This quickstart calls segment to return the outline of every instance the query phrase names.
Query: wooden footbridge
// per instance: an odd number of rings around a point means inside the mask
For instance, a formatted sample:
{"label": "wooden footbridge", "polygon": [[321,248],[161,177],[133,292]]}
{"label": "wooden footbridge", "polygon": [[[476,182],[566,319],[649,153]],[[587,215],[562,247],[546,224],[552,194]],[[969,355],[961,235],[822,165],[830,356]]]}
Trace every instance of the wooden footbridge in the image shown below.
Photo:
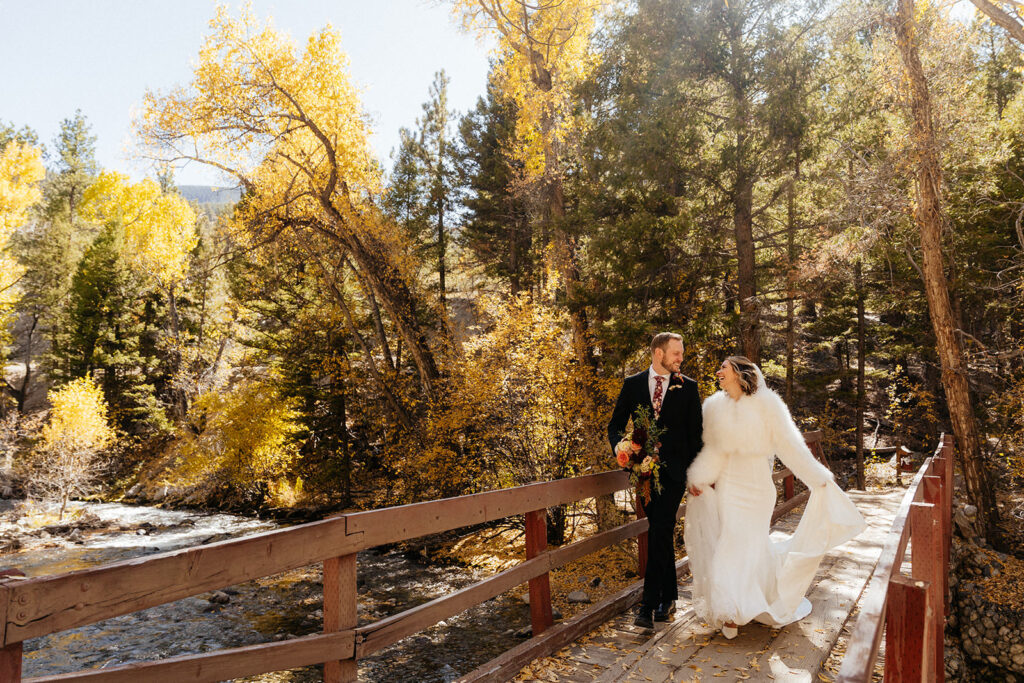
{"label": "wooden footbridge", "polygon": [[[860,607],[838,678],[845,682],[870,682],[885,634],[885,680],[942,681],[943,615],[947,612],[952,466],[952,441],[944,436],[934,456],[928,458],[904,494],[852,494],[870,524],[867,532],[826,556],[809,597],[815,608],[805,620],[776,631],[756,625],[743,626],[738,638],[728,642],[700,622],[682,599],[674,620],[648,632],[635,629],[628,609],[640,600],[639,582],[556,625],[552,618],[548,571],[610,545],[639,536],[642,557],[647,520],[640,518],[569,545],[548,549],[545,534],[546,508],[628,489],[626,473],[610,472],[423,503],[342,515],[295,527],[54,576],[23,578],[15,571],[0,571],[0,683],[22,681],[22,642],[247,581],[318,563],[323,565],[323,633],[257,645],[25,680],[34,682],[81,681],[112,683],[218,681],[321,663],[325,682],[356,681],[357,660],[528,581],[533,637],[463,677],[461,681],[500,681],[514,679],[526,665],[542,657],[546,680],[576,681],[813,680],[856,605]],[[526,561],[456,592],[369,624],[357,624],[357,551],[517,515],[525,516]],[[774,476],[783,484],[783,499],[772,516],[779,534],[796,524],[786,516],[807,500],[807,492],[795,493],[793,474],[784,469]],[[821,432],[805,434],[809,445],[821,458]],[[686,579],[687,559],[677,562],[679,575]],[[911,563],[904,562],[909,543]]]}

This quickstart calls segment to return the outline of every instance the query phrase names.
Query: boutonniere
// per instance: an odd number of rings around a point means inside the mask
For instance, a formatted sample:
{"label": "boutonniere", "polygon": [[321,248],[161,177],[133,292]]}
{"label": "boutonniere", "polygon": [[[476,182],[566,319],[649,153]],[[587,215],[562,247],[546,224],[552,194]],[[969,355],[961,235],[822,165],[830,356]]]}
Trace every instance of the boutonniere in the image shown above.
{"label": "boutonniere", "polygon": [[680,388],[683,382],[683,375],[679,372],[670,374],[672,378],[679,380],[680,384],[672,384],[668,389],[669,391]]}

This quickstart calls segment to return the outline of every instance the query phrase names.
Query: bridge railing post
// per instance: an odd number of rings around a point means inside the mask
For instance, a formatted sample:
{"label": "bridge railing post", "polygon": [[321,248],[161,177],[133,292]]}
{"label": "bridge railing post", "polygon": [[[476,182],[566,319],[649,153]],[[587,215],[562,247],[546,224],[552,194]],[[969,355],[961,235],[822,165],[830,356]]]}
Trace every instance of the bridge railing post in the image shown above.
{"label": "bridge railing post", "polygon": [[[353,553],[328,559],[323,562],[323,629],[325,633],[354,629],[357,625],[357,555]],[[357,680],[357,663],[355,650],[353,656],[347,659],[328,661],[324,663],[324,683],[349,683]]]}
{"label": "bridge railing post", "polygon": [[952,506],[954,463],[954,444],[952,435],[944,434],[940,462],[938,466],[939,473],[942,479],[942,494],[941,503],[942,507],[943,543],[943,566],[947,569],[943,572],[944,582],[944,600],[945,606],[944,613],[948,618],[949,614],[951,597],[949,586],[949,575],[950,551],[952,528]]}
{"label": "bridge railing post", "polygon": [[885,683],[906,683],[912,681],[928,682],[933,680],[931,675],[933,659],[930,655],[932,641],[931,632],[931,607],[929,597],[930,587],[928,582],[907,577],[898,573],[889,580],[886,605],[885,626],[886,656],[884,678]]}
{"label": "bridge railing post", "polygon": [[[641,533],[637,536],[638,568],[638,575],[641,579],[645,577],[648,552],[648,534],[646,531]],[[642,499],[638,492],[634,496],[634,507],[637,519],[642,519],[647,517],[646,512],[643,506]]]}
{"label": "bridge railing post", "polygon": [[13,577],[24,577],[24,573],[17,569],[0,569],[0,681],[14,683],[22,681],[23,642],[6,643],[6,629],[9,619],[9,615],[13,608],[10,604],[9,590],[5,587],[6,579]]}
{"label": "bridge railing post", "polygon": [[922,483],[925,503],[912,503],[910,513],[912,578],[929,583],[928,598],[929,608],[928,612],[930,645],[927,650],[931,675],[927,680],[942,683],[944,679],[943,648],[944,624],[944,598],[942,594],[945,570],[943,563],[944,550],[942,546],[937,477],[925,476]]}
{"label": "bridge railing post", "polygon": [[[549,574],[545,573],[529,580],[529,596],[531,616],[531,624],[533,636],[537,636],[553,624],[551,604]],[[525,514],[526,553],[527,559],[532,559],[547,549],[546,508],[529,512]]]}
{"label": "bridge railing post", "polygon": [[783,481],[783,496],[784,500],[788,500],[794,497],[795,493],[795,478],[793,474],[788,474]]}

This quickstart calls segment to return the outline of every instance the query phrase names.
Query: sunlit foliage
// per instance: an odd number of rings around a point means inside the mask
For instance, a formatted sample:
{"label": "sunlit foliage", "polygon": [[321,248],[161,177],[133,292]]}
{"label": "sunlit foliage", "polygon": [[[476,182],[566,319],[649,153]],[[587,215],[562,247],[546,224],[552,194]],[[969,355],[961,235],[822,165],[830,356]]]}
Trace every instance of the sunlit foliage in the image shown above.
{"label": "sunlit foliage", "polygon": [[54,498],[61,503],[60,514],[61,518],[70,497],[89,493],[103,474],[100,458],[104,450],[114,445],[116,434],[108,424],[107,407],[101,388],[89,377],[82,377],[50,392],[48,397],[52,406],[49,419],[42,429],[40,441],[28,469],[28,485],[31,492],[46,498]]}
{"label": "sunlit foliage", "polygon": [[163,192],[155,181],[148,179],[132,184],[126,176],[112,172],[103,172],[85,192],[83,215],[98,222],[118,221],[124,228],[124,254],[127,261],[140,274],[153,278],[162,287],[167,287],[183,279],[187,269],[189,255],[197,244],[196,215],[189,203],[178,194]]}
{"label": "sunlit foliage", "polygon": [[535,178],[548,170],[552,145],[563,143],[571,126],[572,89],[592,71],[600,55],[591,48],[591,36],[598,13],[605,3],[600,0],[544,0],[534,3],[517,0],[454,0],[453,9],[466,29],[497,40],[498,68],[496,82],[506,97],[515,102],[517,109],[517,140],[515,156],[524,163],[527,174]]}
{"label": "sunlit foliage", "polygon": [[40,148],[11,140],[0,152],[0,366],[4,361],[4,349],[9,342],[8,330],[11,311],[18,299],[17,284],[24,270],[18,263],[11,251],[11,239],[16,229],[28,220],[28,208],[39,201],[42,195],[39,184],[44,175]]}
{"label": "sunlit foliage", "polygon": [[217,9],[190,84],[164,95],[147,93],[137,127],[151,154],[170,164],[193,160],[218,168],[248,191],[235,213],[240,238],[251,244],[286,238],[305,250],[312,270],[325,280],[323,290],[329,295],[340,295],[331,283],[345,267],[339,260],[349,260],[371,286],[405,342],[418,371],[424,391],[429,394],[439,373],[418,309],[424,305],[414,283],[416,262],[399,230],[383,217],[371,199],[380,189],[380,169],[368,145],[368,128],[337,32],[329,27],[316,32],[300,47],[268,24],[261,26],[247,9],[235,20],[224,6]]}
{"label": "sunlit foliage", "polygon": [[260,502],[271,490],[283,496],[285,488],[278,480],[286,475],[297,456],[297,447],[293,439],[299,428],[297,422],[298,414],[294,402],[283,397],[274,382],[268,379],[245,380],[225,391],[210,391],[198,397],[192,408],[189,428],[183,430],[174,448],[177,455],[176,464],[169,474],[167,483],[176,485],[222,487],[251,501]]}

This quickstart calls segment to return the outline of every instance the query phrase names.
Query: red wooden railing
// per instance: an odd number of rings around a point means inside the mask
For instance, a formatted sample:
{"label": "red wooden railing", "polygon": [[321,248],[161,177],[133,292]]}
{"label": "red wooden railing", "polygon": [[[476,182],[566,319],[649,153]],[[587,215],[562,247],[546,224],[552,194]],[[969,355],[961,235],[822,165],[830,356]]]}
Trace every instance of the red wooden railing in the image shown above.
{"label": "red wooden railing", "polygon": [[[325,682],[355,681],[357,660],[524,583],[528,583],[533,637],[460,680],[506,680],[531,659],[552,653],[640,599],[638,583],[553,626],[548,571],[608,546],[639,535],[645,543],[647,520],[640,518],[563,547],[547,548],[546,508],[616,492],[629,486],[625,472],[608,472],[404,506],[346,514],[307,524],[213,544],[112,563],[95,568],[53,576],[23,578],[17,570],[0,571],[0,683],[22,681],[22,642],[315,563],[323,563],[323,633],[289,640],[66,674],[30,678],[29,682],[86,681],[95,683],[182,682],[216,681],[324,663]],[[453,593],[361,627],[357,621],[357,551],[518,515],[525,515],[526,561]],[[793,496],[792,474],[784,469],[773,476],[784,482],[785,494],[772,519],[776,519],[807,499],[807,491]],[[805,434],[809,446],[821,457],[821,432]],[[686,557],[677,563],[677,572],[687,567]]]}
{"label": "red wooden railing", "polygon": [[[848,644],[837,680],[846,683],[866,683],[871,681],[884,631],[885,639],[885,681],[921,681],[927,683],[944,682],[943,641],[945,620],[949,609],[948,571],[951,527],[953,459],[953,438],[944,434],[933,456],[928,458],[918,471],[904,497],[862,601],[861,611]],[[909,541],[911,552],[911,574],[907,577],[901,570]]]}

